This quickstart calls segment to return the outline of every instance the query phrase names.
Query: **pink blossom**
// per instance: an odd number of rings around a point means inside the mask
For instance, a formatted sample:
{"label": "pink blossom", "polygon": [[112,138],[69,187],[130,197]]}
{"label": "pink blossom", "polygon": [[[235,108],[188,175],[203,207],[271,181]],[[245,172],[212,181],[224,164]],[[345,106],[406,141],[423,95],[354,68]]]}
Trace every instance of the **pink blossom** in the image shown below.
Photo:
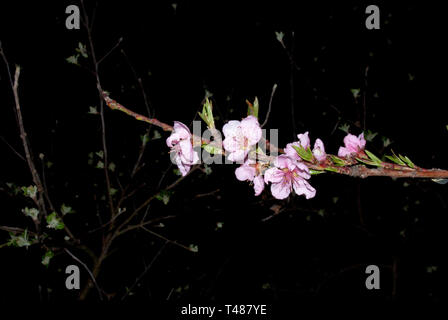
{"label": "pink blossom", "polygon": [[363,150],[366,144],[363,133],[361,133],[357,138],[355,135],[349,134],[345,137],[343,141],[344,141],[345,147],[340,147],[338,152],[338,156],[341,157],[345,157],[355,153],[355,154]]}
{"label": "pink blossom", "polygon": [[297,195],[305,195],[306,199],[314,198],[316,191],[307,181],[310,177],[310,176],[308,167],[303,163],[292,159],[285,155],[280,155],[273,161],[274,167],[271,168],[265,171],[264,176],[265,183],[271,182],[271,191],[274,197],[278,199],[283,199],[287,198],[293,189]]}
{"label": "pink blossom", "polygon": [[285,148],[284,151],[286,155],[295,160],[301,161],[302,159],[297,153],[297,152],[293,147],[293,146],[300,147],[300,146],[306,149],[311,146],[310,145],[310,140],[308,136],[309,132],[308,131],[300,135],[299,133],[297,136],[299,140],[300,141],[296,142],[288,143]]}
{"label": "pink blossom", "polygon": [[258,171],[254,165],[256,163],[253,159],[248,159],[245,163],[235,170],[235,174],[238,180],[243,181],[249,181],[253,182],[254,186],[255,196],[257,196],[261,194],[261,193],[264,189],[264,181],[263,177]]}
{"label": "pink blossom", "polygon": [[193,164],[197,163],[199,159],[198,153],[194,151],[191,139],[192,137],[191,133],[189,129],[186,125],[180,122],[174,121],[173,131],[166,141],[167,145],[171,148],[171,152],[172,154],[171,158],[175,163],[178,167],[182,175],[185,176],[188,172]]}
{"label": "pink blossom", "polygon": [[313,155],[317,160],[317,161],[321,162],[326,160],[326,155],[324,145],[321,139],[316,139],[313,150],[312,151]]}
{"label": "pink blossom", "polygon": [[223,132],[225,136],[223,143],[224,148],[229,154],[229,160],[242,163],[249,152],[251,147],[257,144],[262,135],[262,131],[256,117],[252,116],[248,116],[241,121],[232,120],[223,126]]}

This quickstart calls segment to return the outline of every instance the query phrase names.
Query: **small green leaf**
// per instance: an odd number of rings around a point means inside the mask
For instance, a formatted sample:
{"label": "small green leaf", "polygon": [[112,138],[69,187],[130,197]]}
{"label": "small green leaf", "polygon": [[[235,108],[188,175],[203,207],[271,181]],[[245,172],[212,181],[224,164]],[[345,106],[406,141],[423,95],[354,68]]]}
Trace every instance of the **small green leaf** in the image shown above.
{"label": "small green leaf", "polygon": [[338,129],[348,134],[349,133],[350,125],[346,123],[347,124],[344,124],[338,127]]}
{"label": "small green leaf", "polygon": [[95,115],[99,114],[99,113],[96,106],[89,106],[89,110],[88,114],[92,114]]}
{"label": "small green leaf", "polygon": [[448,179],[431,179],[432,181],[437,183],[440,184],[444,184],[448,183]]}
{"label": "small green leaf", "polygon": [[365,151],[365,152],[371,160],[375,163],[380,166],[382,165],[382,161],[372,153],[370,151],[366,150]]}
{"label": "small green leaf", "polygon": [[159,131],[158,130],[154,130],[153,133],[153,135],[152,140],[156,140],[161,138],[162,137]]}
{"label": "small green leaf", "polygon": [[75,51],[81,54],[84,58],[88,58],[87,49],[86,50],[86,45],[83,45],[80,41],[78,44],[78,48],[75,49]]}
{"label": "small green leaf", "polygon": [[204,164],[204,170],[206,175],[210,175],[212,172],[212,170],[210,166],[206,164]]}
{"label": "small green leaf", "polygon": [[345,166],[346,164],[344,160],[336,156],[332,155],[330,155],[330,157],[333,163],[338,166]]}
{"label": "small green leaf", "polygon": [[64,224],[57,216],[56,212],[53,212],[49,215],[48,215],[46,220],[48,228],[53,229],[59,230],[64,228]]}
{"label": "small green leaf", "polygon": [[118,190],[112,187],[111,187],[109,192],[110,196],[114,196],[118,191]]}
{"label": "small green leaf", "polygon": [[278,42],[283,43],[283,41],[284,33],[282,32],[275,32],[275,34],[277,41],[280,41]]}
{"label": "small green leaf", "polygon": [[221,154],[222,152],[222,150],[220,148],[213,146],[210,144],[206,144],[202,145],[203,149],[207,151],[208,153],[213,154]]}
{"label": "small green leaf", "polygon": [[145,146],[149,141],[149,136],[146,134],[142,135],[140,135],[141,141],[143,146]]}
{"label": "small green leaf", "polygon": [[10,238],[7,244],[8,246],[21,247],[28,247],[32,244],[31,243],[28,238],[28,233],[26,228],[25,230],[21,235],[17,236],[12,233],[9,233],[10,237]]}
{"label": "small green leaf", "polygon": [[163,190],[156,195],[156,199],[160,200],[161,201],[166,205],[169,203],[170,197],[172,193],[172,192],[165,190]]}
{"label": "small green leaf", "polygon": [[30,217],[35,221],[37,221],[39,213],[39,210],[35,208],[31,208],[25,207],[26,208],[22,209],[22,213],[26,216]]}
{"label": "small green leaf", "polygon": [[367,130],[364,134],[365,140],[369,141],[370,142],[376,137],[378,133],[376,131],[375,133],[370,130]]}
{"label": "small green leaf", "polygon": [[60,210],[62,215],[65,216],[67,214],[73,213],[74,212],[72,208],[73,207],[68,206],[63,203]]}
{"label": "small green leaf", "polygon": [[43,255],[41,263],[46,267],[48,267],[50,263],[50,260],[53,258],[54,254],[50,249],[49,251],[48,251]]}
{"label": "small green leaf", "polygon": [[311,175],[315,175],[325,173],[325,171],[321,170],[319,170],[309,169],[309,171]]}
{"label": "small green leaf", "polygon": [[116,166],[112,161],[110,164],[109,162],[108,169],[112,172],[114,172],[116,168]]}
{"label": "small green leaf", "polygon": [[392,156],[386,155],[385,157],[395,163],[399,165],[404,166],[406,165],[405,162],[404,162],[398,157],[397,157],[393,151],[392,149],[393,156],[392,154]]}
{"label": "small green leaf", "polygon": [[370,160],[364,159],[363,159],[356,157],[355,159],[360,162],[367,165],[376,166],[382,166],[381,163],[378,163]]}
{"label": "small green leaf", "polygon": [[292,147],[296,150],[297,154],[304,160],[309,162],[313,159],[313,155],[311,150],[309,147],[305,150],[302,146],[298,146],[300,147],[294,145]]}
{"label": "small green leaf", "polygon": [[360,93],[360,89],[352,89],[350,90],[355,100],[356,99],[359,97]]}
{"label": "small green leaf", "polygon": [[24,195],[33,199],[35,199],[37,194],[37,187],[33,185],[26,187],[22,187],[21,190],[22,190]]}
{"label": "small green leaf", "polygon": [[325,170],[328,171],[333,172],[337,172],[339,171],[335,168],[330,167],[326,167]]}
{"label": "small green leaf", "polygon": [[99,158],[103,159],[104,155],[104,153],[101,149],[100,151],[96,152],[96,154]]}
{"label": "small green leaf", "polygon": [[257,118],[258,118],[259,106],[259,102],[257,97],[256,96],[253,104],[246,100],[247,106],[248,104],[248,108],[247,115],[249,116],[251,115]]}
{"label": "small green leaf", "polygon": [[98,161],[97,165],[96,166],[97,169],[104,169],[104,163],[102,161]]}
{"label": "small green leaf", "polygon": [[190,250],[191,251],[196,253],[197,251],[198,253],[198,245],[190,244],[189,248]]}
{"label": "small green leaf", "polygon": [[173,169],[173,173],[178,176],[181,176],[182,174],[178,168],[174,168],[176,169]]}
{"label": "small green leaf", "polygon": [[71,64],[78,65],[79,67],[78,59],[79,55],[77,54],[78,55],[73,55],[67,58],[66,59],[67,62]]}

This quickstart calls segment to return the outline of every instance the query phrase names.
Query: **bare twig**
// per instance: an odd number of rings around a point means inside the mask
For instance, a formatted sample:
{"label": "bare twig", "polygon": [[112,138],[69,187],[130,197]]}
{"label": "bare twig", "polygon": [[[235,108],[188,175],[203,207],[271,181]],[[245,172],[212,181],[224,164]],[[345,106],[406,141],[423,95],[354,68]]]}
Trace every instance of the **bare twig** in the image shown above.
{"label": "bare twig", "polygon": [[275,92],[277,88],[277,84],[273,84],[275,85],[273,86],[270,98],[268,109],[265,120],[261,126],[262,129],[266,124],[269,118],[269,117],[271,110],[272,103]]}
{"label": "bare twig", "polygon": [[121,299],[122,301],[131,293],[134,288],[142,279],[145,275],[151,268],[154,263],[160,255],[166,246],[169,242],[170,241],[165,241],[164,243],[148,265],[146,266],[144,270],[136,279],[132,286],[128,289],[126,293]]}
{"label": "bare twig", "polygon": [[64,248],[64,251],[70,255],[70,256],[84,267],[89,274],[98,292],[99,297],[102,302],[103,299],[103,295],[101,290],[96,281],[95,277],[85,263],[84,263],[67,249],[68,248]]}

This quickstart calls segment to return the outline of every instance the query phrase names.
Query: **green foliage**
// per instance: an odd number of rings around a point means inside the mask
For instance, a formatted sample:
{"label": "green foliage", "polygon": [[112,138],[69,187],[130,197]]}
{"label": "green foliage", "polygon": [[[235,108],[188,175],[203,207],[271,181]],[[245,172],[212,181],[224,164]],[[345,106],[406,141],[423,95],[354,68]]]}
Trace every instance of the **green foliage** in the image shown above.
{"label": "green foliage", "polygon": [[350,125],[346,123],[338,127],[338,129],[348,134],[350,129]]}
{"label": "green foliage", "polygon": [[330,157],[334,165],[335,164],[337,166],[345,166],[345,164],[346,164],[344,160],[336,156],[332,155],[330,155]]}
{"label": "green foliage", "polygon": [[319,170],[309,169],[309,171],[311,175],[315,175],[325,173],[325,171]]}
{"label": "green foliage", "polygon": [[27,230],[25,228],[25,231],[21,234],[18,236],[14,235],[13,233],[9,233],[10,237],[10,239],[7,244],[8,246],[21,247],[28,247],[32,244],[29,239]]}
{"label": "green foliage", "polygon": [[293,145],[292,147],[296,150],[297,154],[304,160],[309,162],[313,159],[313,155],[311,150],[309,147],[306,149],[301,146],[298,147],[298,146]]}
{"label": "green foliage", "polygon": [[367,150],[365,150],[365,152],[369,158],[373,161],[376,166],[382,166],[382,162],[381,159],[380,159],[374,155],[374,154]]}
{"label": "green foliage", "polygon": [[258,118],[259,108],[259,102],[257,97],[256,96],[253,104],[246,100],[247,106],[248,104],[248,108],[247,115],[249,116],[251,115],[257,118]]}
{"label": "green foliage", "polygon": [[62,215],[65,216],[67,214],[74,213],[74,209],[73,211],[72,207],[68,206],[63,203],[60,210]]}
{"label": "green foliage", "polygon": [[28,187],[22,187],[21,189],[26,197],[31,197],[29,198],[35,199],[37,194],[37,187],[33,185],[32,185]]}
{"label": "green foliage", "polygon": [[39,211],[39,210],[35,208],[31,208],[25,207],[26,208],[22,209],[22,213],[26,216],[30,217],[34,220],[36,221],[38,219]]}
{"label": "green foliage", "polygon": [[162,201],[166,206],[169,203],[172,192],[168,190],[162,190],[156,195],[156,199]]}
{"label": "green foliage", "polygon": [[207,96],[205,103],[204,102],[202,113],[198,113],[199,115],[206,124],[209,129],[215,128],[214,120],[212,110],[212,104],[208,98]]}
{"label": "green foliage", "polygon": [[59,218],[56,213],[57,212],[53,212],[49,215],[48,215],[46,220],[48,228],[53,229],[59,230],[64,228],[64,224]]}
{"label": "green foliage", "polygon": [[371,130],[367,130],[364,134],[364,136],[365,140],[370,142],[379,134],[376,132],[372,132]]}
{"label": "green foliage", "polygon": [[359,98],[360,94],[360,89],[358,88],[353,88],[355,89],[350,89],[351,92],[355,100],[358,98]]}
{"label": "green foliage", "polygon": [[43,256],[41,262],[45,267],[48,267],[50,263],[50,260],[53,258],[54,254],[51,250],[47,251]]}

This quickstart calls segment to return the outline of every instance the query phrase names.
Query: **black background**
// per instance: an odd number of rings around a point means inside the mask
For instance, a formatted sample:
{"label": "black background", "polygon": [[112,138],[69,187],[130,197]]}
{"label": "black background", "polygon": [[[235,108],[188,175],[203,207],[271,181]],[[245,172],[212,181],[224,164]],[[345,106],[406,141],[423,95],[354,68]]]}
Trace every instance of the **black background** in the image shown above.
{"label": "black background", "polygon": [[[147,114],[134,73],[141,78],[156,118],[170,124],[175,120],[190,124],[200,109],[206,90],[212,93],[219,128],[228,120],[245,117],[247,99],[260,98],[260,120],[264,120],[273,84],[278,84],[267,128],[279,128],[280,147],[295,140],[295,134],[309,131],[311,139],[322,138],[329,153],[336,153],[345,133],[337,128],[347,122],[355,135],[366,129],[379,133],[366,148],[380,155],[395,149],[423,167],[448,167],[446,100],[446,30],[442,8],[424,1],[404,4],[348,2],[237,3],[202,1],[178,1],[175,11],[170,1],[125,2],[87,1],[87,12],[95,12],[93,35],[98,58],[104,56],[122,36],[124,42],[99,64],[102,86],[118,101],[137,112]],[[312,177],[311,182],[318,192],[311,201],[295,195],[284,201],[273,199],[268,190],[254,198],[252,186],[234,179],[235,165],[214,165],[210,176],[197,171],[176,188],[168,206],[158,201],[149,208],[153,216],[177,215],[157,232],[184,245],[197,244],[200,251],[196,254],[168,244],[129,300],[226,302],[230,300],[256,302],[349,297],[386,300],[417,298],[436,300],[442,299],[446,232],[446,186],[423,180],[372,178],[364,180],[328,174]],[[87,44],[86,31],[65,29],[65,7],[73,2],[18,2],[0,5],[0,39],[11,66],[18,63],[22,68],[20,90],[23,116],[37,162],[39,152],[55,164],[46,172],[49,191],[56,204],[68,203],[77,211],[65,221],[96,251],[100,242],[86,232],[98,226],[96,210],[106,215],[105,203],[92,197],[103,192],[104,175],[87,164],[87,154],[101,149],[100,117],[88,114],[89,107],[99,103],[90,60],[80,58],[83,69],[64,60],[74,54],[79,42]],[[66,291],[64,269],[74,261],[64,253],[56,256],[47,270],[41,266],[39,249],[1,248],[0,291],[3,299],[41,301],[73,301],[78,293]],[[118,301],[164,243],[147,233],[135,232],[117,242],[97,281]],[[105,109],[109,156],[126,180],[139,151],[140,137],[147,126],[122,113]],[[19,214],[25,200],[7,193],[6,181],[28,186],[32,181],[25,164],[1,141],[0,196],[0,224],[12,226],[31,222]],[[160,131],[163,138],[150,142],[144,156],[146,165],[133,185],[145,182],[145,187],[126,204],[132,208],[157,190],[157,183],[170,164],[165,133]],[[22,150],[14,117],[12,96],[4,63],[0,68],[0,135],[17,150]],[[381,269],[381,290],[365,290],[365,266],[376,263]],[[365,29],[365,8],[369,3],[380,6],[381,30]],[[284,42],[298,68],[291,67],[288,55],[274,36],[279,31],[285,32]],[[271,205],[280,204],[285,211],[269,220],[262,220],[272,214]],[[164,182],[165,186],[177,179],[170,168]],[[362,96],[356,101],[350,91],[360,87]],[[39,294],[38,286],[52,288],[51,294]],[[195,196],[219,189],[211,198]],[[384,149],[382,135],[394,142]],[[366,95],[365,128],[362,94]],[[7,242],[8,234],[2,230],[2,243]],[[429,266],[438,266],[436,272],[427,272]],[[223,222],[223,229],[216,230],[216,222]],[[87,299],[97,301],[94,290]],[[290,114],[293,95],[294,118]]]}

